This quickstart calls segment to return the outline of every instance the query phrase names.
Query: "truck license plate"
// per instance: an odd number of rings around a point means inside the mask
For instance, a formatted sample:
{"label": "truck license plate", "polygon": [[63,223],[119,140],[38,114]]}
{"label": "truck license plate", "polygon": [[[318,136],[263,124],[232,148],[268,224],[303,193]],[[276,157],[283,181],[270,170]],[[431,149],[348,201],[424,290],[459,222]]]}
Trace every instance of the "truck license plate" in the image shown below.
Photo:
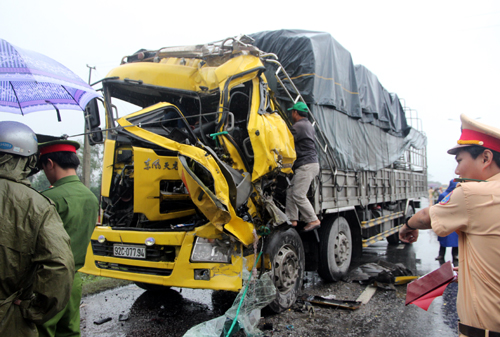
{"label": "truck license plate", "polygon": [[114,256],[119,257],[136,258],[145,259],[146,257],[146,249],[145,247],[135,246],[131,246],[118,244],[114,244],[113,247],[113,252]]}

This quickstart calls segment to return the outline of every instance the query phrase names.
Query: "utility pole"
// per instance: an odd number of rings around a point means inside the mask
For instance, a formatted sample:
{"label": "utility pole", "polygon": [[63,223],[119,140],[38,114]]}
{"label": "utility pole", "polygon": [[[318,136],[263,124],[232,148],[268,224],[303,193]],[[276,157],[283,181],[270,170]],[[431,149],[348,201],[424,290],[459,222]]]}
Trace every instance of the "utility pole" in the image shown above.
{"label": "utility pole", "polygon": [[[89,140],[89,134],[85,134],[84,137],[84,142],[83,161],[82,168],[83,180],[83,184],[88,188],[90,188],[91,155]],[[96,66],[92,67],[87,64],[87,66],[89,69],[89,76],[88,83],[90,86],[91,82],[91,76],[92,70],[96,70]],[[90,130],[86,128],[86,125],[84,131],[86,133],[90,131]]]}

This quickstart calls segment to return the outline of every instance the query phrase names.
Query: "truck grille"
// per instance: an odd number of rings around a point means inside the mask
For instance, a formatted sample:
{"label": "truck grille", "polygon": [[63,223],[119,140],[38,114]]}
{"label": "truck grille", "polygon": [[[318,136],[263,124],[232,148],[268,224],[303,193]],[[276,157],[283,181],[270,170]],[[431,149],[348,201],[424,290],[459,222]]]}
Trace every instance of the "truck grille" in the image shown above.
{"label": "truck grille", "polygon": [[[155,245],[151,247],[146,247],[146,259],[140,259],[143,260],[155,262],[175,262],[175,246]],[[92,249],[95,256],[113,256],[113,242],[108,242],[100,243],[96,240],[91,240]]]}
{"label": "truck grille", "polygon": [[162,276],[170,276],[173,271],[170,269],[165,269],[145,267],[135,266],[131,266],[122,264],[110,263],[106,262],[96,261],[95,263],[97,268],[118,271],[135,273],[155,275]]}

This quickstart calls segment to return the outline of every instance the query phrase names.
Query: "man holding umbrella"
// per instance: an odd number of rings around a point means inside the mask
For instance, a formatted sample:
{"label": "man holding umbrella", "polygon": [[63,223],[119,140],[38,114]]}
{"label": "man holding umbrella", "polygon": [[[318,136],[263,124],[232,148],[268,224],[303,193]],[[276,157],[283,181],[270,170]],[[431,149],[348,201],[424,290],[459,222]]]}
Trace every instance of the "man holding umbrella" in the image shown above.
{"label": "man holding umbrella", "polygon": [[[51,199],[56,205],[57,210],[63,222],[65,228],[71,239],[71,249],[74,256],[75,270],[80,269],[84,265],[87,248],[94,228],[97,221],[99,206],[97,198],[89,189],[82,184],[76,174],[76,170],[80,162],[75,151],[80,147],[79,142],[64,140],[56,140],[39,144],[40,154],[40,166],[51,184],[50,188],[41,193]],[[82,282],[78,272],[75,276],[70,299],[67,306],[53,318],[38,328],[40,336],[80,336],[80,306],[82,291]]]}

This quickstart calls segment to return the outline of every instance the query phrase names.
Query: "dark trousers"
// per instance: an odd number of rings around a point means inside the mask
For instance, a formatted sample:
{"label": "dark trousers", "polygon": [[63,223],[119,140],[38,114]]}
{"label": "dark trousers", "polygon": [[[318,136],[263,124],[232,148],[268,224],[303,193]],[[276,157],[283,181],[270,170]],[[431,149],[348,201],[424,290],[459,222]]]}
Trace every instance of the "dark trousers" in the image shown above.
{"label": "dark trousers", "polygon": [[[452,247],[452,255],[454,259],[458,259],[458,247]],[[439,255],[440,256],[442,256],[444,258],[446,252],[446,248],[448,247],[440,246]]]}

